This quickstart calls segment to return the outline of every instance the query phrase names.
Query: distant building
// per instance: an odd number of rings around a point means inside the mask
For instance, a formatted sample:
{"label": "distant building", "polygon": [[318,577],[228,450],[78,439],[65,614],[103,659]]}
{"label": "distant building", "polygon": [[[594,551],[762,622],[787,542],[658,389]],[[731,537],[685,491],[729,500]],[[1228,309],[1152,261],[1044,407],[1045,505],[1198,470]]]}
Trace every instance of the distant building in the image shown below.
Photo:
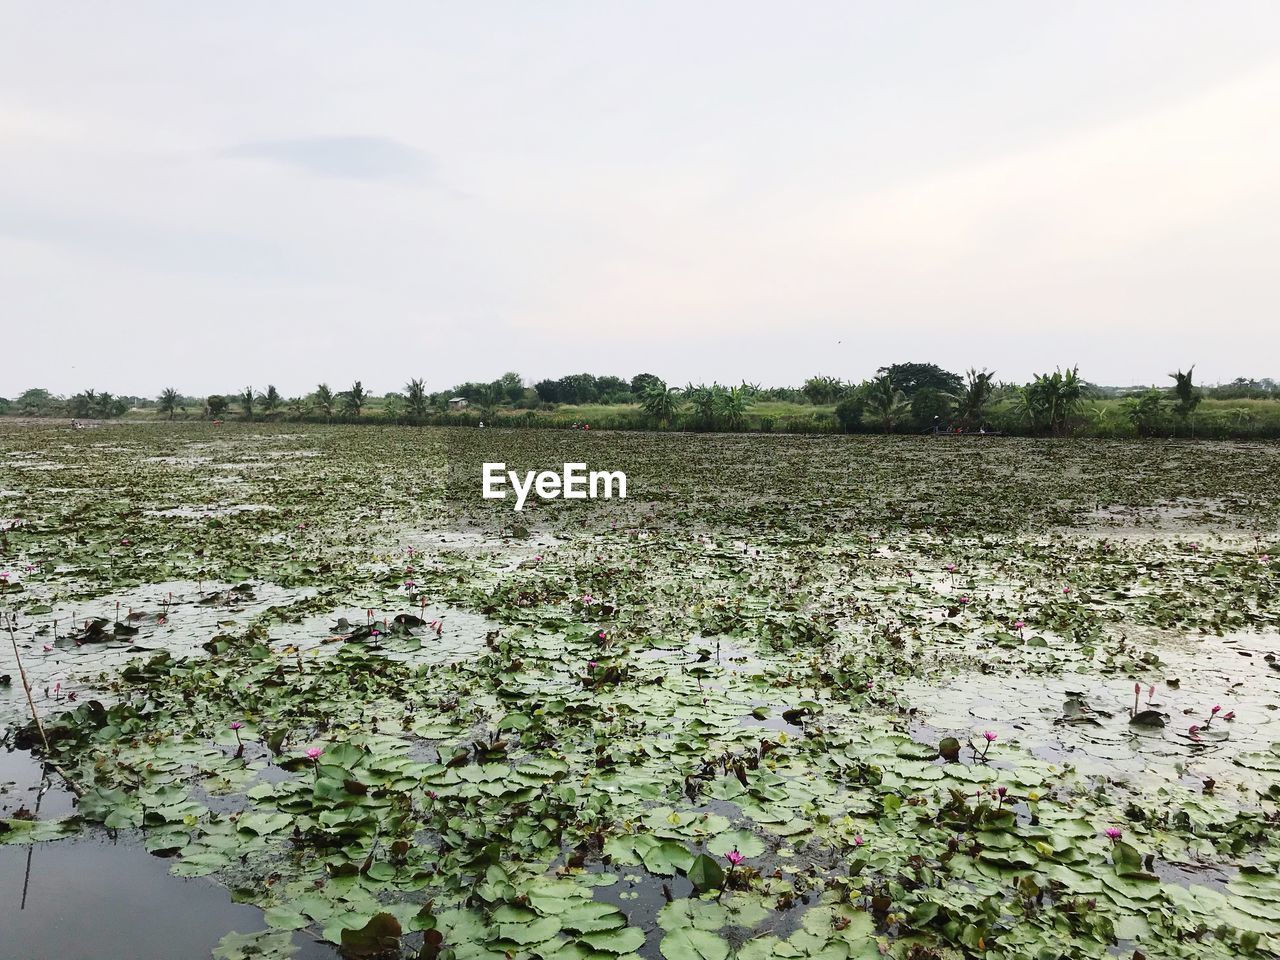
{"label": "distant building", "polygon": [[450,398],[448,402],[451,409],[465,409],[468,405],[468,400],[464,397],[457,397],[453,398]]}

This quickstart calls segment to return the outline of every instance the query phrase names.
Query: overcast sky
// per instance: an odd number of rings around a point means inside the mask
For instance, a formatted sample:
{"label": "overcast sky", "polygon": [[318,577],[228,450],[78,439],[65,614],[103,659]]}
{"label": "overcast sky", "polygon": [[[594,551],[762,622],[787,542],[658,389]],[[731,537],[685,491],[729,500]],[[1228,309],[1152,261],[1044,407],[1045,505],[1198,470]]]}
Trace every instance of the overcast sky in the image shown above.
{"label": "overcast sky", "polygon": [[576,371],[787,385],[816,373],[858,379],[895,360],[992,367],[1003,380],[1078,362],[1085,377],[1103,383],[1153,382],[1194,361],[1201,381],[1280,374],[1280,2],[770,2],[326,3],[0,2],[0,395],[33,386],[149,395],[170,384],[191,395],[273,383],[287,395],[358,378],[379,394],[421,375],[433,390],[515,369],[531,381]]}

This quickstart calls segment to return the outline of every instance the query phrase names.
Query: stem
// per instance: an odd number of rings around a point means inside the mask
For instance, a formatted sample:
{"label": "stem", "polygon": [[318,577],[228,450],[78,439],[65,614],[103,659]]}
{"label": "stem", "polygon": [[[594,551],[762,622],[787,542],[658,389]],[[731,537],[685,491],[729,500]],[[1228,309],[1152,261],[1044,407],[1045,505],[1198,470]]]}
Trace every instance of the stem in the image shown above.
{"label": "stem", "polygon": [[44,747],[46,758],[52,754],[33,696],[31,687],[24,668],[16,639],[15,626],[12,615],[5,613],[5,624],[9,637],[34,724],[39,732]]}

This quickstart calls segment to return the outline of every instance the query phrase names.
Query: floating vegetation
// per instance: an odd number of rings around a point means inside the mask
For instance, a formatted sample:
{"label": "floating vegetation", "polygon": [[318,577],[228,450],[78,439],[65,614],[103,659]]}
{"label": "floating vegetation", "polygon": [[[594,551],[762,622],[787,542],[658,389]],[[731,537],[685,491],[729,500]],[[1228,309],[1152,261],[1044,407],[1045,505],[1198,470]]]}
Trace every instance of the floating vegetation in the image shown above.
{"label": "floating vegetation", "polygon": [[[1272,446],[1057,441],[678,436],[188,425],[82,435],[35,428],[0,430],[0,488],[6,489],[0,592],[50,745],[46,756],[9,652],[0,659],[0,720],[8,746],[40,756],[45,775],[79,793],[34,812],[26,786],[0,787],[0,845],[72,845],[101,834],[164,859],[179,878],[210,878],[209,895],[260,908],[258,928],[225,930],[216,958],[287,957],[323,944],[341,957],[741,960],[1265,956],[1280,950],[1280,646],[1279,450]],[[627,471],[631,500],[529,502],[520,516],[478,496],[483,461],[546,469],[571,459]]]}

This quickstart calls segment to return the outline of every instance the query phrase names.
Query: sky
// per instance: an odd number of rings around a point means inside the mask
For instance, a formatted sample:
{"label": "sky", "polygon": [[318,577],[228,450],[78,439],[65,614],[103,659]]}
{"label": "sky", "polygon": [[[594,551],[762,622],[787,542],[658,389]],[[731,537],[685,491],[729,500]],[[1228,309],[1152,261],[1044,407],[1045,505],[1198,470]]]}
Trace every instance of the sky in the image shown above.
{"label": "sky", "polygon": [[421,376],[433,391],[515,370],[530,382],[574,372],[786,386],[817,374],[857,380],[899,360],[993,369],[1002,381],[1077,363],[1084,378],[1104,384],[1154,383],[1194,362],[1200,383],[1280,374],[1280,8],[1275,2],[821,2],[433,2],[0,3],[0,396],[32,386],[150,396],[170,385],[191,396],[274,383],[285,396],[358,379],[379,395]]}

